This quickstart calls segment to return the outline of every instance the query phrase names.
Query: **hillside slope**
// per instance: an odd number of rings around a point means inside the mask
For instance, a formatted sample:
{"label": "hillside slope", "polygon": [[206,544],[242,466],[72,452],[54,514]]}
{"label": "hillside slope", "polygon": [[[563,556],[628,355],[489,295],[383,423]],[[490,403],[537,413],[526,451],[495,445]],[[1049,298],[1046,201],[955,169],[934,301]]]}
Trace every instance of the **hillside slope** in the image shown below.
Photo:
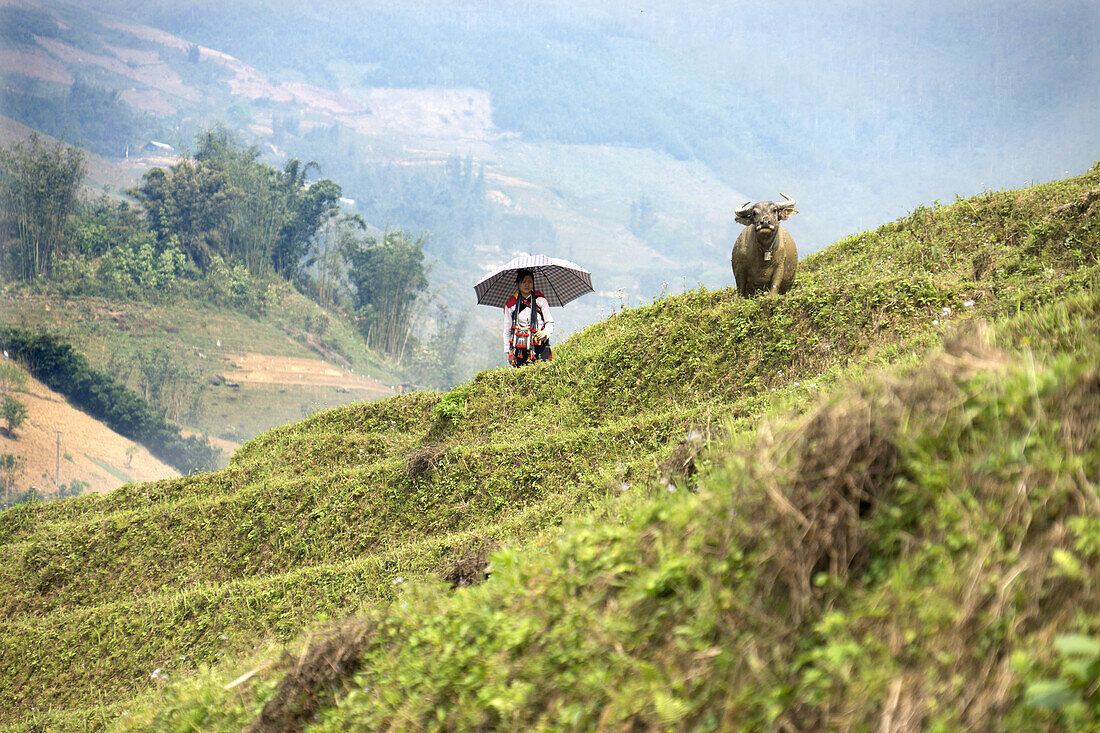
{"label": "hillside slope", "polygon": [[61,336],[87,357],[92,368],[112,374],[143,396],[148,382],[161,376],[159,372],[143,373],[143,362],[168,361],[177,380],[168,386],[176,391],[169,417],[193,432],[224,440],[231,449],[263,431],[337,405],[393,395],[399,379],[378,354],[369,350],[347,320],[326,311],[285,284],[269,288],[263,313],[252,314],[181,297],[164,304],[81,296],[62,298],[35,294],[24,289],[11,289],[0,302],[0,321],[22,329],[42,329]]}
{"label": "hillside slope", "polygon": [[47,497],[56,492],[58,485],[67,485],[75,480],[87,482],[86,492],[105,493],[126,483],[138,483],[176,477],[180,473],[155,457],[144,448],[133,443],[93,418],[70,406],[63,397],[28,375],[27,392],[15,395],[28,409],[27,419],[12,438],[0,432],[0,453],[11,453],[24,459],[24,472],[16,479],[16,491],[22,491],[34,485]]}
{"label": "hillside slope", "polygon": [[[1090,635],[1097,555],[1094,548],[1100,444],[1095,411],[1100,231],[1099,165],[1084,176],[1026,190],[992,193],[929,210],[840,242],[803,262],[796,288],[782,298],[738,299],[734,290],[696,291],[617,314],[563,343],[553,362],[522,370],[489,370],[446,395],[416,394],[332,410],[261,435],[241,448],[225,471],[121,489],[108,495],[11,510],[0,516],[0,722],[29,729],[98,727],[108,720],[132,729],[242,729],[251,719],[281,730],[303,725],[316,710],[324,729],[515,727],[535,720],[541,728],[813,728],[910,730],[927,720],[951,728],[991,715],[1021,716],[1025,682],[1058,671],[1046,640],[1073,630]],[[336,636],[299,636],[318,622],[359,615]],[[955,338],[966,322],[993,321],[993,341]],[[1065,583],[1045,571],[1053,550],[1069,554]],[[492,579],[478,588],[449,593],[435,576],[457,588],[482,581],[490,552]]]}

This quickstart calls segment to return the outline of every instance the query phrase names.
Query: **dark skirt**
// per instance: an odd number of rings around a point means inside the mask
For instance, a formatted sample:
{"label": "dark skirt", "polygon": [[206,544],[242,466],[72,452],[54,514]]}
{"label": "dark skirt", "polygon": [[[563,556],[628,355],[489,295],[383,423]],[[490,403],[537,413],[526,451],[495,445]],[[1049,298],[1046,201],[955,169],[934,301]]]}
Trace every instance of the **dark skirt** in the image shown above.
{"label": "dark skirt", "polygon": [[552,356],[549,340],[529,350],[523,349],[519,349],[515,350],[515,366],[520,367],[530,362],[542,360],[550,360]]}

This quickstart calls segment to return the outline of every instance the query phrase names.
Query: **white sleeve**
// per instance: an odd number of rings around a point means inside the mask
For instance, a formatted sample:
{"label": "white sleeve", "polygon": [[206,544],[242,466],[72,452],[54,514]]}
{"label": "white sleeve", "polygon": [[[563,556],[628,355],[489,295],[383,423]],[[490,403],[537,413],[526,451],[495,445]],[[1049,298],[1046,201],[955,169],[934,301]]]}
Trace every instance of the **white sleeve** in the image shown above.
{"label": "white sleeve", "polygon": [[510,343],[512,323],[512,312],[515,306],[511,307],[506,306],[503,308],[504,318],[504,324],[503,337],[506,354],[510,354],[511,350]]}
{"label": "white sleeve", "polygon": [[543,297],[536,298],[536,306],[541,309],[541,313],[544,323],[541,328],[547,337],[553,334],[555,322],[547,300]]}

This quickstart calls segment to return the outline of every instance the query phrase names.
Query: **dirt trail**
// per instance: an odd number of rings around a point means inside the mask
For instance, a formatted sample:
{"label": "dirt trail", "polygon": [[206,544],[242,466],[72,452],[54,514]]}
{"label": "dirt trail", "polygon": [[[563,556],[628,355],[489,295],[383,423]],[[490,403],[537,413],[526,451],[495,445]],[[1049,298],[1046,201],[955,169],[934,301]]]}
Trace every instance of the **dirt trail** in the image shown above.
{"label": "dirt trail", "polygon": [[[49,496],[56,492],[55,475],[59,472],[60,484],[68,484],[75,479],[87,481],[91,486],[85,491],[104,493],[129,482],[142,482],[177,476],[178,472],[140,446],[128,457],[127,452],[135,443],[113,431],[97,420],[69,405],[63,397],[28,375],[27,392],[17,392],[13,395],[27,406],[29,416],[16,432],[14,440],[0,433],[0,453],[11,453],[26,458],[25,471],[16,479],[16,490],[21,491],[33,486]],[[58,435],[60,431],[60,461],[58,450]]]}
{"label": "dirt trail", "polygon": [[356,374],[340,366],[317,359],[277,356],[256,353],[240,354],[227,354],[225,358],[231,368],[221,374],[228,383],[247,384],[271,384],[322,387],[334,387],[365,392],[365,397],[382,397],[397,394],[392,388],[364,375]]}

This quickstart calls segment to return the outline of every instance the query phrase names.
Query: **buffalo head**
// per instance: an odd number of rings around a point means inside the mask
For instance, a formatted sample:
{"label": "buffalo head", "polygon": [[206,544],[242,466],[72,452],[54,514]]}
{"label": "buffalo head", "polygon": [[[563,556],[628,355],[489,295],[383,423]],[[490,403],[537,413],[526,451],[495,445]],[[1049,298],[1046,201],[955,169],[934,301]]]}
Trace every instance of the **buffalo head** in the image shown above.
{"label": "buffalo head", "polygon": [[775,235],[779,228],[779,222],[787,219],[798,211],[795,208],[795,201],[786,195],[781,193],[786,201],[780,203],[769,201],[755,203],[747,202],[735,210],[735,221],[743,225],[752,227],[756,236],[756,240],[769,256],[775,240]]}

